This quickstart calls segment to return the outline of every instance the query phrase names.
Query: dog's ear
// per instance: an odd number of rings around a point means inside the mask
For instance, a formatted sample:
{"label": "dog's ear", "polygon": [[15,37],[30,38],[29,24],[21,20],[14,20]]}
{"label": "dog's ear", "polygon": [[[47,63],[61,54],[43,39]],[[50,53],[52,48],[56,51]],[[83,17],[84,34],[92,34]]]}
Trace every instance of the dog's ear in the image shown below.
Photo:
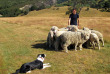
{"label": "dog's ear", "polygon": [[43,58],[47,56],[44,54],[41,55]]}
{"label": "dog's ear", "polygon": [[37,57],[41,57],[41,54],[38,54]]}

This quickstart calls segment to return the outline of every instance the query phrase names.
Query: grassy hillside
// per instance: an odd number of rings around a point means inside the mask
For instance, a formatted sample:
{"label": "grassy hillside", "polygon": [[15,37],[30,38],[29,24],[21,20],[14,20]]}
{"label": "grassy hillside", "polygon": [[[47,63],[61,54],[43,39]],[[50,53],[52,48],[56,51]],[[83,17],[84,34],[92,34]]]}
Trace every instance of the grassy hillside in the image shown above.
{"label": "grassy hillside", "polygon": [[[66,11],[68,11],[68,6],[64,6],[66,7],[52,7],[48,9],[45,9],[37,11],[33,11],[31,12],[27,15],[25,16],[31,16],[44,17],[67,17],[70,15],[65,15]],[[110,17],[110,12],[102,12],[99,10],[93,8],[89,8],[88,12],[87,10],[86,12],[87,7],[84,7],[81,11],[79,15],[81,16],[79,17]]]}
{"label": "grassy hillside", "polygon": [[[74,74],[72,73],[79,74],[109,74],[110,72],[110,33],[110,29],[109,31],[110,25],[109,26],[110,21],[110,17],[80,17],[80,28],[85,27],[87,27],[92,28],[101,32],[104,36],[105,43],[105,47],[101,47],[101,48],[100,52],[97,47],[96,50],[90,49],[83,49],[82,51],[78,50],[77,52],[73,50],[69,50],[69,52],[68,54],[64,52],[59,51],[59,52],[54,51],[54,49],[49,49],[45,44],[47,35],[51,27],[55,25],[59,27],[59,28],[67,26],[68,18],[69,17],[64,15],[67,7],[64,8],[60,8],[57,12],[57,10],[49,9],[42,10],[37,12],[34,11],[30,13],[26,16],[20,17],[4,18],[0,18],[0,74],[6,74],[10,73],[15,72],[15,70],[19,68],[23,63],[32,61],[36,59],[37,54],[41,53],[45,53],[47,56],[44,62],[47,63],[49,62],[52,66],[52,67],[44,69],[45,70],[35,70],[30,74],[37,74],[35,73],[42,74],[61,74],[59,73],[66,74]],[[38,13],[40,14],[35,14]]]}
{"label": "grassy hillside", "polygon": [[99,10],[101,9],[98,10],[94,8],[90,8],[88,9],[90,10],[86,11],[87,8],[85,6],[85,9],[84,7],[80,13],[80,17],[110,17],[110,12],[103,12]]}
{"label": "grassy hillside", "polygon": [[39,10],[49,7],[54,4],[53,0],[12,0],[14,1],[10,0],[0,0],[0,14],[4,17],[15,17],[21,14],[22,15],[26,15],[29,11],[38,10]]}

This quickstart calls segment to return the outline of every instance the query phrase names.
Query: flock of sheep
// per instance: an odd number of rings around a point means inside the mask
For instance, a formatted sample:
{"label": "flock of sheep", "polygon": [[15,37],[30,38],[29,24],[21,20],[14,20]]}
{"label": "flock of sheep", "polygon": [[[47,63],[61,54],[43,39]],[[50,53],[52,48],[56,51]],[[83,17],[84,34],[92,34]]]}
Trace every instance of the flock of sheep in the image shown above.
{"label": "flock of sheep", "polygon": [[68,50],[71,46],[75,48],[75,50],[76,52],[79,47],[79,50],[82,50],[82,47],[84,47],[88,48],[92,46],[93,46],[93,49],[95,49],[95,46],[98,46],[99,51],[100,49],[100,44],[99,40],[100,41],[102,42],[102,46],[104,46],[104,43],[103,36],[99,31],[93,30],[90,29],[85,27],[82,29],[78,29],[78,27],[73,25],[71,25],[65,28],[60,28],[60,29],[56,26],[52,26],[48,34],[47,40],[47,44],[49,48],[55,48],[56,52],[57,51],[61,49],[66,50],[64,51],[68,53]]}

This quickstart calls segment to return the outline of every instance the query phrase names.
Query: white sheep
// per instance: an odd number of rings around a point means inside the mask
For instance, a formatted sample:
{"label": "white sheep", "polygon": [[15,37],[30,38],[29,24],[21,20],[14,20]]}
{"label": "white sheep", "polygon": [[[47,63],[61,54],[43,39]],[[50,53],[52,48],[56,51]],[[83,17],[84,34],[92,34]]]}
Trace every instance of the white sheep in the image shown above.
{"label": "white sheep", "polygon": [[95,41],[97,43],[99,51],[100,49],[100,45],[98,36],[94,33],[92,33],[91,32],[90,37],[89,39],[92,44],[94,50],[95,48]]}
{"label": "white sheep", "polygon": [[100,33],[100,32],[95,30],[91,30],[91,33],[95,33],[98,37],[100,42],[101,40],[102,43],[103,48],[104,46],[104,42],[102,33]]}
{"label": "white sheep", "polygon": [[64,32],[68,32],[66,31],[56,31],[55,36],[54,34],[55,40],[55,50],[58,51],[58,47],[60,46],[60,40],[59,39],[60,35],[64,33]]}
{"label": "white sheep", "polygon": [[77,26],[73,25],[71,25],[67,26],[67,27],[69,31],[73,31],[74,32],[79,30]]}
{"label": "white sheep", "polygon": [[104,42],[102,33],[100,33],[100,32],[95,30],[91,30],[88,28],[84,27],[83,30],[90,31],[91,33],[95,33],[98,37],[100,42],[101,41],[103,45],[104,47]]}
{"label": "white sheep", "polygon": [[64,28],[59,28],[59,31],[68,31],[68,28],[66,27],[62,27]]}
{"label": "white sheep", "polygon": [[52,26],[48,34],[47,39],[47,44],[50,48],[51,47],[53,46],[54,48],[54,37],[56,30],[57,32],[59,28],[56,26]]}
{"label": "white sheep", "polygon": [[50,49],[54,44],[54,35],[53,31],[50,30],[47,37],[47,47],[48,45]]}
{"label": "white sheep", "polygon": [[52,26],[51,29],[51,31],[55,32],[59,30],[60,29],[56,26]]}
{"label": "white sheep", "polygon": [[68,51],[67,47],[71,44],[75,44],[75,49],[77,52],[77,47],[78,45],[81,51],[82,49],[82,44],[88,40],[90,35],[91,34],[85,31],[80,31],[82,32],[66,32],[62,34],[61,35],[60,37],[61,41],[61,45],[64,50],[68,53]]}

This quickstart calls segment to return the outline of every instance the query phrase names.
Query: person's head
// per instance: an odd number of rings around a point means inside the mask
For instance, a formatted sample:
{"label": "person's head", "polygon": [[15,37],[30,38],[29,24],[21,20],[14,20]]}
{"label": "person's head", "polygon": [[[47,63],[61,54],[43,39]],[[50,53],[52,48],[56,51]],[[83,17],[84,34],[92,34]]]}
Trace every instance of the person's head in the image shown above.
{"label": "person's head", "polygon": [[75,14],[76,14],[76,9],[73,9],[72,13]]}

